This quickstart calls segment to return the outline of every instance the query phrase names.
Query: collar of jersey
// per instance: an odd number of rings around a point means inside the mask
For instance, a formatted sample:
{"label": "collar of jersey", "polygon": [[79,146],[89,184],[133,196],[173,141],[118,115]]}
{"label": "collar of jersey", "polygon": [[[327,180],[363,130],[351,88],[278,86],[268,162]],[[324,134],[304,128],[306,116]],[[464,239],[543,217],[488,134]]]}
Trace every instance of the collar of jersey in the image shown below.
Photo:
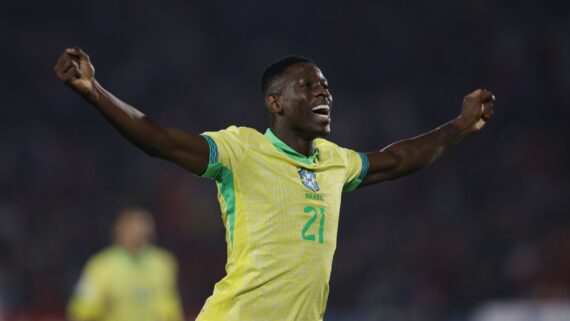
{"label": "collar of jersey", "polygon": [[308,164],[313,164],[318,156],[318,149],[314,148],[314,153],[308,157],[296,151],[281,140],[268,128],[264,134],[278,150],[282,152],[294,160]]}
{"label": "collar of jersey", "polygon": [[124,247],[118,244],[115,244],[111,246],[113,250],[125,256],[131,261],[135,263],[139,262],[141,257],[145,255],[149,248],[150,247],[146,246],[139,250],[138,254],[133,254],[130,252]]}

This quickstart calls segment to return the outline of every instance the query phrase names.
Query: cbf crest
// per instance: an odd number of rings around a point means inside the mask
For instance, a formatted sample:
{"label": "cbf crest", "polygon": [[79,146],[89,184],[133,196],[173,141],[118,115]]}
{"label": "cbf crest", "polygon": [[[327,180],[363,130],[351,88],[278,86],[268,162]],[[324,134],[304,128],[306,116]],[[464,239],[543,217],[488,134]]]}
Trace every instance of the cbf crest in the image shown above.
{"label": "cbf crest", "polygon": [[305,169],[301,169],[299,172],[300,177],[303,184],[303,185],[309,189],[314,192],[318,192],[319,191],[319,187],[316,178],[316,174],[313,172]]}

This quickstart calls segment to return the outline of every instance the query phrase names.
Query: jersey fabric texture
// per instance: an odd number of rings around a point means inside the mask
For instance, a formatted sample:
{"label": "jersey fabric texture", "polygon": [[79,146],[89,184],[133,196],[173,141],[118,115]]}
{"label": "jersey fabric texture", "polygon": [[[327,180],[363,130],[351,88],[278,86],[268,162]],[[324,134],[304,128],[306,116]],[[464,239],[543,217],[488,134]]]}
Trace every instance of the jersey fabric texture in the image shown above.
{"label": "jersey fabric texture", "polygon": [[68,314],[73,320],[123,321],[127,320],[148,321],[183,321],[183,315],[176,285],[177,264],[173,256],[164,250],[151,246],[144,248],[136,257],[120,246],[111,246],[94,255],[87,263],[68,305]]}
{"label": "jersey fabric texture", "polygon": [[354,190],[362,182],[368,167],[367,155],[340,147],[324,139],[314,139],[314,154],[308,157],[297,152],[280,140],[268,129],[264,135],[251,128],[232,126],[224,130],[202,134],[210,146],[209,166],[202,176],[216,180],[223,221],[226,229],[227,253],[226,276],[216,284],[213,293],[207,300],[197,320],[202,321],[283,321],[302,320],[313,321],[322,320],[326,307],[333,256],[335,250],[342,192]]}

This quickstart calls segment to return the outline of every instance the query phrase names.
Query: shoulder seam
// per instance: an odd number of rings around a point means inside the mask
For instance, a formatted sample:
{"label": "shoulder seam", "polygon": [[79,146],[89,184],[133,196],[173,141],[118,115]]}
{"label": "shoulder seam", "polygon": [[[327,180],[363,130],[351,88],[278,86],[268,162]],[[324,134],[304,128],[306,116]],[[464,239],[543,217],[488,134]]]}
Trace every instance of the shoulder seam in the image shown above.
{"label": "shoulder seam", "polygon": [[[250,138],[251,133],[247,133],[247,141],[245,145],[244,154],[240,160],[239,159],[234,169],[229,171],[227,175],[233,174],[234,173],[238,171],[241,166],[248,158],[250,154],[248,151],[250,150],[251,142],[251,136]],[[248,127],[242,126],[244,127],[236,127],[239,129],[244,129],[247,131],[256,131],[253,129]]]}

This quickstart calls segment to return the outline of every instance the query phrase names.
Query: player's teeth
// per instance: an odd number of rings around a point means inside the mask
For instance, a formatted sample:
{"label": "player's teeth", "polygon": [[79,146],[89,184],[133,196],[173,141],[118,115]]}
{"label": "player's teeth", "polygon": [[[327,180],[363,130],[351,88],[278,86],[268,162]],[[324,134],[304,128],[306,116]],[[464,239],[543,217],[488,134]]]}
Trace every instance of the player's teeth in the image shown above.
{"label": "player's teeth", "polygon": [[329,108],[329,106],[327,105],[319,105],[312,108],[313,111],[320,110],[328,110]]}

